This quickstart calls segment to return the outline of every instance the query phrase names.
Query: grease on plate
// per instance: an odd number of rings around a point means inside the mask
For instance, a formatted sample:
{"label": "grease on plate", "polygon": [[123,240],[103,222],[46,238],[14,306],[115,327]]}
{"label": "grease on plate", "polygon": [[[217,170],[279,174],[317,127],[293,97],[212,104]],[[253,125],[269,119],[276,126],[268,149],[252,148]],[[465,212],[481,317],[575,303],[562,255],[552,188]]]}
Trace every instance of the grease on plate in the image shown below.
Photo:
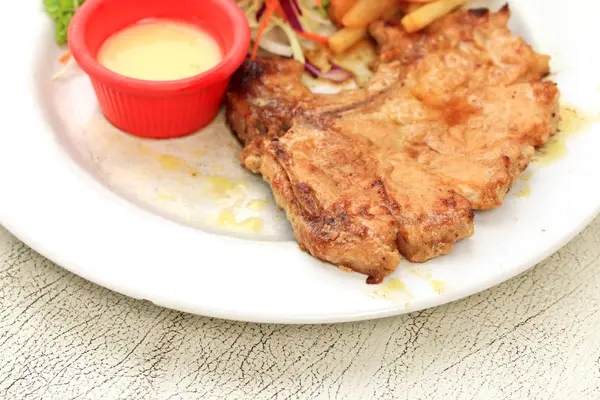
{"label": "grease on plate", "polygon": [[515,195],[516,197],[520,198],[524,198],[529,197],[529,196],[531,193],[531,186],[528,184],[524,184],[521,188]]}
{"label": "grease on plate", "polygon": [[[89,167],[111,190],[150,211],[192,227],[238,237],[248,237],[254,240],[293,241],[293,234],[288,222],[274,206],[260,211],[260,220],[243,221],[255,216],[263,206],[262,202],[252,203],[252,199],[260,199],[269,204],[274,203],[271,193],[262,179],[241,169],[239,165],[239,155],[240,147],[235,138],[226,131],[224,115],[222,111],[211,125],[196,134],[174,140],[151,141],[130,136],[120,131],[109,123],[100,113],[95,113],[85,123],[83,135],[77,136],[85,146],[81,147],[90,160]],[[227,218],[227,212],[222,216],[220,227],[216,222],[225,209],[235,214],[235,219]],[[247,208],[248,202],[252,204],[251,209]]]}
{"label": "grease on plate", "polygon": [[523,198],[528,197],[531,193],[531,187],[529,182],[531,178],[533,175],[533,171],[529,170],[519,176],[519,180],[522,182],[521,186],[519,190],[515,195],[516,197]]}
{"label": "grease on plate", "polygon": [[258,233],[263,230],[264,224],[263,219],[256,217],[250,217],[243,220],[239,222],[236,221],[236,217],[232,209],[226,209],[220,213],[216,223],[218,227],[229,229],[242,231],[254,233]]}
{"label": "grease on plate", "polygon": [[175,197],[173,196],[161,193],[160,193],[155,197],[159,200],[169,202],[175,201]]}
{"label": "grease on plate", "polygon": [[433,280],[429,283],[431,288],[436,294],[441,295],[446,293],[450,291],[450,286],[446,283],[440,280]]}
{"label": "grease on plate", "polygon": [[533,158],[536,163],[542,165],[547,165],[557,161],[563,158],[567,154],[565,142],[565,137],[558,133],[548,141],[543,147],[539,148]]}
{"label": "grease on plate", "polygon": [[411,267],[406,270],[410,273],[410,274],[416,277],[421,279],[428,280],[432,279],[432,272],[430,268],[422,267]]}
{"label": "grease on plate", "polygon": [[248,209],[252,211],[260,211],[266,208],[268,204],[268,202],[264,200],[258,199],[254,199],[249,201],[246,207]]}
{"label": "grease on plate", "polygon": [[214,176],[208,175],[202,177],[208,185],[208,194],[215,198],[220,199],[227,199],[232,197],[236,195],[243,195],[243,191],[246,186],[244,182],[235,181],[227,177],[221,176]]}
{"label": "grease on plate", "polygon": [[548,165],[565,157],[567,150],[565,140],[568,136],[576,134],[580,132],[589,125],[594,122],[600,121],[600,115],[595,115],[584,112],[580,110],[576,107],[571,105],[561,105],[560,110],[560,120],[558,126],[558,131],[545,145],[538,149],[533,158],[535,162],[541,165]]}
{"label": "grease on plate", "polygon": [[372,292],[372,297],[396,301],[404,304],[405,307],[408,307],[409,303],[413,298],[413,296],[404,283],[401,279],[397,278],[388,278],[385,282],[379,285],[377,289]]}
{"label": "grease on plate", "polygon": [[166,170],[171,171],[187,171],[193,174],[197,171],[189,165],[186,161],[178,157],[172,155],[166,154],[158,154],[157,158],[162,167]]}
{"label": "grease on plate", "polygon": [[592,114],[579,110],[575,106],[569,105],[561,106],[560,113],[559,131],[564,134],[569,135],[576,134],[580,132],[592,123],[600,121],[600,114]]}
{"label": "grease on plate", "polygon": [[520,175],[519,179],[524,182],[529,182],[533,175],[533,171],[531,170],[529,170]]}

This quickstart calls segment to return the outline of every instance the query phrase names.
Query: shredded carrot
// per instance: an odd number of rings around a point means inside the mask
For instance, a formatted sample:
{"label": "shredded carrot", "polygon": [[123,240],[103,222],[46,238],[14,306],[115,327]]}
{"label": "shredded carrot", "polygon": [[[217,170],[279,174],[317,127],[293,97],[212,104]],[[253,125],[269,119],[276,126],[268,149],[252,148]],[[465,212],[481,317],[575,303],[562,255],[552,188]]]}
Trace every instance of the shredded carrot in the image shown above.
{"label": "shredded carrot", "polygon": [[320,8],[322,7],[322,0],[315,0],[316,6]]}
{"label": "shredded carrot", "polygon": [[326,44],[328,43],[329,39],[328,37],[323,36],[308,32],[300,32],[296,31],[297,34],[302,37],[309,40]]}
{"label": "shredded carrot", "polygon": [[267,27],[269,21],[279,4],[279,0],[266,0],[266,8],[262,18],[260,22],[251,56],[251,60],[255,60],[259,45],[260,39]]}
{"label": "shredded carrot", "polygon": [[[254,43],[253,49],[251,55],[251,60],[255,60],[258,49],[260,38],[264,33],[268,25],[268,23],[273,14],[276,13],[283,19],[288,22],[289,22],[278,0],[266,0],[266,8],[262,17],[260,23]],[[295,31],[298,35],[306,39],[313,41],[327,44],[329,39],[327,37],[308,32]],[[316,0],[319,7],[322,4],[320,0]]]}
{"label": "shredded carrot", "polygon": [[72,56],[72,54],[70,50],[68,50],[68,51],[61,55],[58,59],[59,62],[63,64],[65,64],[69,61]]}
{"label": "shredded carrot", "polygon": [[[313,41],[327,44],[328,43],[328,39],[327,37],[304,31],[299,31],[295,30],[296,34],[306,39]],[[279,3],[279,1],[277,1],[277,5],[276,12],[279,16],[287,22],[290,23]]]}
{"label": "shredded carrot", "polygon": [[285,13],[279,2],[280,1],[277,1],[276,10],[275,8],[275,13],[279,15],[283,20],[289,22]]}

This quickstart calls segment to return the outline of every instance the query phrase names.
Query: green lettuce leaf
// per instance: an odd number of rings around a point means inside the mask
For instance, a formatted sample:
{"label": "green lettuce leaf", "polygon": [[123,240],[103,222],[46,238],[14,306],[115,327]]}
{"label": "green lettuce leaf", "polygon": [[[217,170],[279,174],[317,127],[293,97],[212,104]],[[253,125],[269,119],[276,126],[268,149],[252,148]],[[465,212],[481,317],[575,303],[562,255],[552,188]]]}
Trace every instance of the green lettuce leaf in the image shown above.
{"label": "green lettuce leaf", "polygon": [[322,4],[321,7],[315,7],[315,8],[323,17],[327,17],[327,8],[328,8],[330,4],[330,0],[322,0]]}
{"label": "green lettuce leaf", "polygon": [[82,4],[85,0],[43,0],[44,7],[47,14],[51,17],[55,24],[55,42],[60,45],[67,43],[67,33],[70,22],[78,6]]}

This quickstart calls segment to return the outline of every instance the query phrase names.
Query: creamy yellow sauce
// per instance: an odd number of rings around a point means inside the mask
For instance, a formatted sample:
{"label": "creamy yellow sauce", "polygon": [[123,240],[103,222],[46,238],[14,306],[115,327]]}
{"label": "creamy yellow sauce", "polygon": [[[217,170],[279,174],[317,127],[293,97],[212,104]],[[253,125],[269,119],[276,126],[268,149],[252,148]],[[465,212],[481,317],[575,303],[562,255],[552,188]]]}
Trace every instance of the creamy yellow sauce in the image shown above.
{"label": "creamy yellow sauce", "polygon": [[137,23],[114,34],[105,41],[98,54],[98,62],[109,69],[122,75],[143,80],[160,81],[183,79],[199,74],[212,68],[222,60],[221,50],[217,42],[208,34],[196,27],[185,23],[166,20],[148,20]]}

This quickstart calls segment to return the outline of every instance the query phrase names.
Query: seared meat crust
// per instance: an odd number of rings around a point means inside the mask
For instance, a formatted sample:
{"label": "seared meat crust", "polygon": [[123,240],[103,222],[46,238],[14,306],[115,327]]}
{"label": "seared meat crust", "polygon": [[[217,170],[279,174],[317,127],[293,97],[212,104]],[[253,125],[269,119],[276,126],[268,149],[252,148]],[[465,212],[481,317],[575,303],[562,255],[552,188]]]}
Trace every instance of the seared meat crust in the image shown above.
{"label": "seared meat crust", "polygon": [[377,70],[366,87],[333,95],[314,95],[300,81],[304,66],[292,60],[271,58],[247,61],[233,77],[226,99],[228,123],[243,143],[242,164],[255,173],[260,173],[270,185],[279,206],[285,210],[301,248],[319,258],[370,276],[368,282],[378,282],[398,266],[400,253],[410,261],[419,262],[450,252],[455,242],[473,235],[473,209],[484,210],[501,205],[505,195],[518,176],[527,166],[537,146],[543,145],[555,132],[558,120],[558,91],[554,83],[540,81],[548,72],[548,57],[536,53],[519,37],[512,35],[506,26],[510,11],[506,7],[496,13],[481,11],[457,11],[418,33],[408,34],[398,25],[382,21],[372,24],[370,31],[380,48]]}

